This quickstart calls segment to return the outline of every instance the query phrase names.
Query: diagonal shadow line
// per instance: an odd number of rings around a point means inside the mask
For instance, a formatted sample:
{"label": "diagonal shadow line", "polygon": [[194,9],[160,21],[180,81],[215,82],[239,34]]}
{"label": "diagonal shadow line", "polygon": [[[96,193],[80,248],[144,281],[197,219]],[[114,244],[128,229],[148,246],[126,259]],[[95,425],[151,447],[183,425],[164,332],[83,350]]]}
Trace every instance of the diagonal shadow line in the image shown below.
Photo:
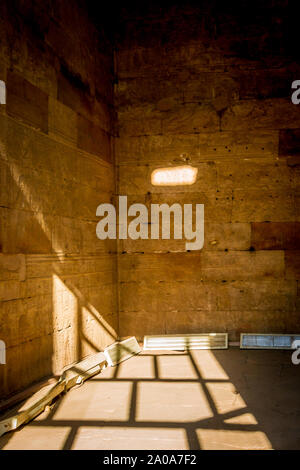
{"label": "diagonal shadow line", "polygon": [[114,366],[113,366],[114,368],[113,379],[117,379],[117,381],[121,380],[118,378],[119,371],[120,369],[120,365],[119,363],[117,364]]}
{"label": "diagonal shadow line", "polygon": [[154,376],[153,380],[155,380],[159,379],[160,376],[159,371],[159,367],[157,357],[156,355],[151,356],[153,357]]}
{"label": "diagonal shadow line", "polygon": [[62,450],[71,450],[74,441],[77,433],[80,426],[72,426],[70,431],[62,447]]}
{"label": "diagonal shadow line", "polygon": [[103,349],[99,349],[82,331],[79,331],[78,335],[80,340],[81,340],[88,344],[95,352],[103,352]]}
{"label": "diagonal shadow line", "polygon": [[[224,423],[224,419],[228,419],[243,414],[248,411],[248,407],[232,411],[222,414],[217,411],[206,385],[210,381],[203,378],[190,351],[184,355],[188,355],[195,371],[197,375],[198,379],[192,379],[192,382],[200,383],[210,404],[213,404],[210,409],[214,410],[214,416],[205,419],[189,422],[149,421],[136,421],[137,393],[137,386],[139,382],[143,382],[144,378],[136,379],[130,379],[132,385],[130,407],[129,417],[128,421],[83,420],[53,420],[54,413],[62,403],[63,397],[58,401],[53,410],[44,420],[34,421],[27,426],[37,427],[48,425],[55,427],[72,427],[62,449],[71,449],[78,430],[81,426],[92,427],[122,427],[126,426],[140,429],[145,427],[158,428],[164,427],[171,428],[182,428],[185,430],[188,444],[191,450],[197,450],[201,448],[197,434],[197,429],[224,430],[247,431],[259,430],[258,424],[252,424]],[[151,380],[155,380],[158,382],[185,382],[188,380],[174,379],[159,379],[157,355],[148,355],[153,357],[155,373],[156,378]],[[98,381],[104,380],[105,382],[112,381],[121,381],[126,379],[117,378],[120,365],[115,365],[114,377],[109,379],[95,379]],[[222,380],[222,382],[228,383],[228,380]]]}
{"label": "diagonal shadow line", "polygon": [[134,426],[136,423],[136,419],[137,401],[137,382],[134,382],[132,385],[131,395],[131,399],[129,417],[128,422],[133,424]]}
{"label": "diagonal shadow line", "polygon": [[[129,380],[133,382],[135,381],[150,382],[164,382],[169,383],[167,382],[182,383],[199,383],[199,379],[189,378],[181,378],[183,379],[177,378],[168,378],[146,377],[142,377],[142,376],[138,378],[129,378],[117,377],[116,381],[120,382]],[[111,382],[115,380],[111,378],[102,378],[104,379],[94,377],[89,380],[92,382]],[[229,383],[228,380],[224,379],[210,379],[206,380],[205,378],[205,383]]]}
{"label": "diagonal shadow line", "polygon": [[201,448],[199,440],[197,436],[196,429],[194,425],[189,425],[188,423],[185,427],[186,434],[189,447],[190,450],[201,450]]}
{"label": "diagonal shadow line", "polygon": [[[76,298],[79,304],[80,309],[85,308],[89,313],[105,331],[109,335],[116,341],[118,337],[117,334],[112,331],[106,326],[101,318],[98,318],[97,316],[90,306],[90,303],[82,293],[69,279],[64,281],[62,279],[63,275],[60,271],[60,267],[56,266],[52,274],[55,274],[72,293]],[[58,258],[57,263],[62,263]],[[99,315],[101,315],[100,313],[99,311]]]}
{"label": "diagonal shadow line", "polygon": [[188,356],[195,372],[198,377],[198,381],[201,385],[207,400],[209,404],[214,415],[214,416],[218,416],[219,414],[214,402],[209,391],[203,378],[199,370],[191,353],[189,349],[187,351]]}

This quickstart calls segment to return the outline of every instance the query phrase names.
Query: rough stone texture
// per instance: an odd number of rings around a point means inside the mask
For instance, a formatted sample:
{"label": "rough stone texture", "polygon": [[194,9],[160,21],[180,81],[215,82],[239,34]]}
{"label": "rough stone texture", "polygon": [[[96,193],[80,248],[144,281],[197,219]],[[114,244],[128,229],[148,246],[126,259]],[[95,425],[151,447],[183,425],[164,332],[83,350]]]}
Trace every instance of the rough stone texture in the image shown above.
{"label": "rough stone texture", "polygon": [[[113,10],[109,21],[103,4],[100,12],[93,6],[96,2],[46,0],[42,2],[28,0],[24,2],[2,1],[0,5],[0,78],[7,84],[7,103],[0,106],[0,336],[7,344],[7,367],[0,366],[0,396],[8,395],[112,342],[118,336],[170,333],[228,331],[230,340],[237,340],[240,332],[299,332],[299,230],[300,109],[291,102],[291,82],[300,77],[297,49],[298,27],[289,15],[286,0],[245,1],[233,4],[211,1],[135,2]],[[202,252],[186,252],[185,240],[97,240],[95,232],[97,222],[96,209],[100,203],[115,203],[119,194],[128,194],[128,204],[201,203],[205,205],[205,242]],[[155,168],[191,164],[198,168],[197,182],[191,186],[155,187],[151,185],[151,173]]]}
{"label": "rough stone texture", "polygon": [[7,366],[0,365],[0,397],[4,397],[50,374],[58,374],[63,367],[101,349],[114,340],[117,329],[116,242],[102,242],[96,238],[96,207],[102,202],[109,202],[114,192],[115,182],[111,143],[113,111],[112,90],[112,47],[102,31],[93,24],[81,3],[75,0],[71,2],[1,2],[0,78],[6,81],[7,93],[7,105],[1,105],[0,130],[0,338],[5,341],[7,349]]}
{"label": "rough stone texture", "polygon": [[[118,135],[115,142],[119,194],[128,194],[128,204],[140,202],[150,207],[150,203],[203,203],[205,207],[205,242],[202,252],[186,253],[184,240],[123,240],[119,242],[120,320],[120,335],[166,333],[228,331],[230,340],[236,340],[242,331],[283,332],[300,332],[299,300],[297,294],[299,235],[299,108],[291,103],[291,83],[300,76],[295,51],[287,37],[294,37],[284,0],[275,3],[267,0],[262,2],[240,2],[230,6],[227,2],[173,2],[167,7],[147,3],[133,9],[123,8],[119,28],[116,67],[115,103],[118,111]],[[154,168],[190,164],[198,168],[197,182],[190,186],[152,186],[150,178]]]}

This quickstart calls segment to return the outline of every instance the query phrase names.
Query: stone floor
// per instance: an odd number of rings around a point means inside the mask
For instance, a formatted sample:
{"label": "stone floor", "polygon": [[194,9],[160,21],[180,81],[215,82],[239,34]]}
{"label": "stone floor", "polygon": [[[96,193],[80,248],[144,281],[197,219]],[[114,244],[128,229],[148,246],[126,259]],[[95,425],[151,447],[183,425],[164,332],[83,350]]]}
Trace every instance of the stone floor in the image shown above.
{"label": "stone floor", "polygon": [[110,368],[59,399],[52,408],[18,431],[0,437],[0,449],[176,449],[300,449],[300,366],[292,365],[290,351],[242,351],[236,348],[224,351],[146,352],[128,360],[117,367]]}

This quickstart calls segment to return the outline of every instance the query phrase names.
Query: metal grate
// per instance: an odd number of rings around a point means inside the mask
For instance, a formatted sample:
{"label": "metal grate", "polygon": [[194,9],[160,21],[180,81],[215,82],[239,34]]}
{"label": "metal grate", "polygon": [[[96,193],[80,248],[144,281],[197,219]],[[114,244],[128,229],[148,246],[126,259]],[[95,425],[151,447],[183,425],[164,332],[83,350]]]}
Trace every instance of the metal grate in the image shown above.
{"label": "metal grate", "polygon": [[109,366],[113,366],[127,359],[132,356],[137,354],[141,352],[141,349],[135,337],[131,337],[123,341],[115,343],[104,349],[104,354],[106,359]]}
{"label": "metal grate", "polygon": [[300,335],[294,334],[272,334],[244,333],[240,335],[240,348],[243,349],[293,349],[293,342],[298,340],[300,340]]}
{"label": "metal grate", "polygon": [[209,333],[207,334],[198,334],[176,335],[147,336],[144,337],[144,343],[143,350],[178,350],[201,349],[228,349],[228,333]]}

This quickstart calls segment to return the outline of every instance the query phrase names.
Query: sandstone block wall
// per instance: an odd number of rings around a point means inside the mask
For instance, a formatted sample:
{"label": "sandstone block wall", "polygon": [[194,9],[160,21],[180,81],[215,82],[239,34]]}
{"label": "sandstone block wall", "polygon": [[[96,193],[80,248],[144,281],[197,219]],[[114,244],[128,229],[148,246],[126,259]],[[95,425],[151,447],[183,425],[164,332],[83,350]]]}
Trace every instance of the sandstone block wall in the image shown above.
{"label": "sandstone block wall", "polygon": [[[7,344],[7,366],[0,366],[0,397],[6,396],[113,342],[116,337],[134,335],[141,339],[144,334],[227,331],[231,340],[237,340],[240,332],[299,332],[299,223],[300,108],[291,103],[291,82],[300,78],[297,51],[298,24],[294,29],[286,0],[245,1],[237,3],[211,1],[130,2],[118,10],[113,8],[112,22],[107,22],[103,10],[93,9],[93,1],[12,1],[0,3],[0,79],[6,83],[7,103],[0,105],[0,338]],[[103,202],[116,202],[117,194],[128,195],[128,203],[201,203],[205,205],[205,241],[203,251],[186,252],[183,240],[97,240],[96,235],[96,207]],[[198,178],[193,186],[155,187],[151,185],[151,173],[156,168],[190,163],[198,168]]]}
{"label": "sandstone block wall", "polygon": [[115,191],[115,181],[112,148],[113,122],[114,118],[112,81],[113,71],[112,47],[104,32],[96,28],[80,1],[62,2],[36,2],[31,0],[24,2],[0,2],[0,79],[6,82],[7,98],[6,105],[0,105],[0,336],[7,346],[7,365],[0,365],[0,397],[4,397],[52,373],[59,373],[63,367],[110,344],[114,339],[117,327],[116,246],[114,241],[102,242],[95,237],[97,204],[110,201]]}
{"label": "sandstone block wall", "polygon": [[[292,42],[293,32],[286,1],[264,2],[192,2],[171,2],[168,7],[162,5],[140,6],[140,10],[123,9],[120,20],[116,64],[115,102],[118,114],[118,136],[115,140],[117,168],[118,193],[128,195],[128,202],[161,203],[205,203],[205,243],[202,251],[186,253],[183,241],[175,240],[122,240],[119,245],[120,336],[165,333],[228,331],[232,340],[237,340],[240,332],[299,332],[299,161],[300,109],[291,102],[291,82],[300,77],[300,72]],[[188,164],[198,167],[198,177],[194,186],[152,187],[150,177],[155,168]]]}

